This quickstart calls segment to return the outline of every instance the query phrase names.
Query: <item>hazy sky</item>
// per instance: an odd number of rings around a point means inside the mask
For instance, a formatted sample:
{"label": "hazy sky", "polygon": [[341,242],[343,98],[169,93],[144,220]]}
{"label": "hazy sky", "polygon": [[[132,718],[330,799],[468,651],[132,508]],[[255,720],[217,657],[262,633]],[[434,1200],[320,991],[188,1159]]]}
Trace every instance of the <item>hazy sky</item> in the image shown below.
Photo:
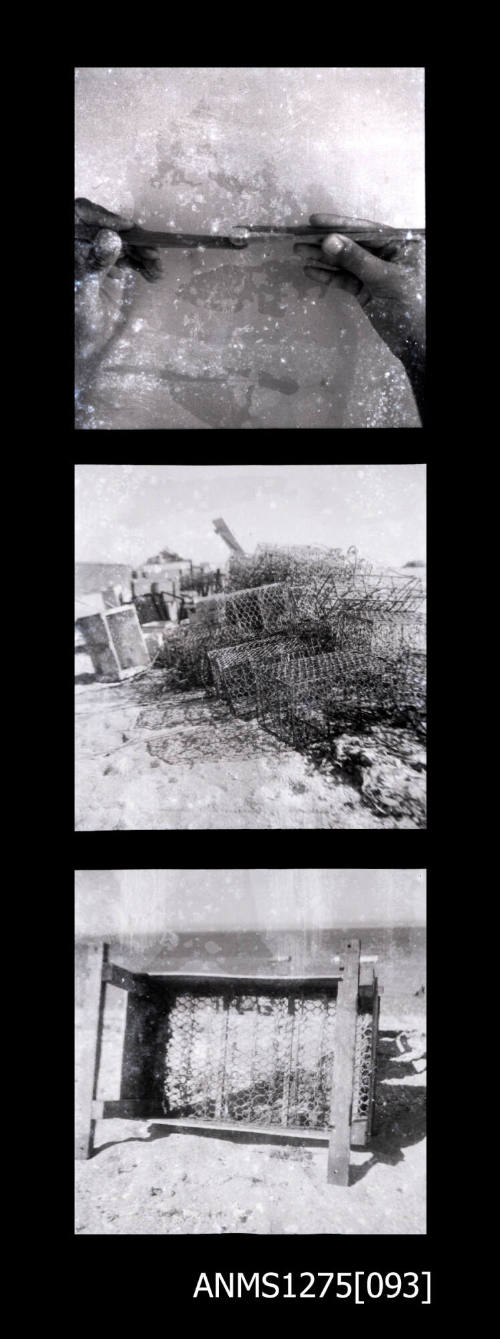
{"label": "hazy sky", "polygon": [[181,465],[77,465],[76,469],[76,561],[123,563],[135,567],[161,548],[168,548],[196,562],[207,561],[219,565],[226,561],[229,551],[213,529],[212,520],[222,515],[246,552],[252,553],[258,543],[299,544],[317,543],[346,549],[354,543],[362,556],[374,562],[398,566],[413,560],[425,560],[425,466],[421,464],[383,465]]}
{"label": "hazy sky", "polygon": [[425,924],[425,869],[286,869],[147,870],[76,871],[76,930],[78,934],[156,933],[174,931],[306,929],[361,925]]}

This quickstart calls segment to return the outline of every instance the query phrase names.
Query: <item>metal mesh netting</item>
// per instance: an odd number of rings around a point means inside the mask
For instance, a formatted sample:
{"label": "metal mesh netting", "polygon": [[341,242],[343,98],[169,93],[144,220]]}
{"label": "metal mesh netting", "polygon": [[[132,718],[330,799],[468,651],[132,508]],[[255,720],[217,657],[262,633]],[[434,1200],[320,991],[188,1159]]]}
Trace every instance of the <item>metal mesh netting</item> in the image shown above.
{"label": "metal mesh netting", "polygon": [[373,1017],[371,1013],[362,1013],[357,1016],[355,1053],[353,1083],[353,1116],[362,1117],[369,1117],[370,1100],[373,1089]]}
{"label": "metal mesh netting", "polygon": [[335,621],[297,635],[265,639],[209,652],[208,657],[214,690],[228,702],[235,714],[246,717],[257,715],[261,725],[280,737],[301,747],[311,738],[327,737],[344,724],[360,728],[377,720],[390,720],[407,724],[425,712],[425,655],[419,648],[422,644],[422,628],[416,625],[354,618],[345,613]]}
{"label": "metal mesh netting", "polygon": [[288,635],[262,639],[219,649],[208,653],[213,686],[218,694],[226,699],[235,714],[249,716],[257,714],[263,723],[265,718],[267,695],[279,680],[281,666],[297,656],[311,656],[327,648],[331,649],[337,644],[338,632],[333,626],[326,626],[294,635],[293,628],[288,628]]}
{"label": "metal mesh netting", "polygon": [[259,684],[261,676],[268,671],[273,674],[286,652],[288,642],[280,637],[226,647],[208,653],[213,685],[217,693],[227,701],[236,715],[247,717],[257,714],[259,706]]}
{"label": "metal mesh netting", "polygon": [[[160,663],[168,668],[176,670],[178,678],[183,686],[208,686],[214,683],[213,669],[208,658],[209,653],[217,648],[228,647],[246,642],[260,644],[264,640],[275,637],[295,626],[299,617],[294,589],[285,585],[276,584],[270,587],[265,586],[235,594],[214,596],[200,602],[188,626],[184,627],[168,638]],[[223,686],[223,674],[219,673],[215,681],[220,690]]]}
{"label": "metal mesh netting", "polygon": [[299,747],[319,739],[333,737],[343,729],[362,729],[380,720],[406,724],[425,711],[425,658],[422,653],[403,648],[391,656],[362,651],[337,651],[282,661],[277,679],[268,685],[263,701],[264,723],[271,732]]}
{"label": "metal mesh netting", "polygon": [[369,570],[367,564],[359,561],[353,548],[345,556],[340,549],[330,549],[324,546],[282,546],[258,545],[254,555],[248,556],[239,555],[231,557],[229,567],[229,590],[234,590],[285,581],[300,583],[314,574],[326,574],[341,587],[351,583],[357,569]]}
{"label": "metal mesh netting", "polygon": [[[226,992],[215,995],[178,994],[169,1015],[165,1053],[164,1108],[167,1115],[287,1127],[321,1129],[328,1127],[335,1062],[336,995],[321,990],[316,994],[286,991],[276,994]],[[368,1111],[372,1072],[372,1036],[370,1015],[360,1014],[357,1020],[353,1116],[364,1116]]]}
{"label": "metal mesh netting", "polygon": [[299,749],[312,741],[333,739],[343,728],[368,729],[378,721],[420,729],[425,719],[425,587],[420,578],[397,570],[372,568],[353,551],[311,549],[258,549],[254,557],[233,559],[230,570],[234,590],[199,602],[188,626],[171,638],[161,662],[174,669],[180,687],[205,687],[226,700],[235,714],[247,718],[256,714],[261,725]]}
{"label": "metal mesh netting", "polygon": [[300,588],[300,612],[309,617],[319,618],[333,611],[338,601],[348,599],[351,608],[374,613],[376,609],[408,616],[419,613],[424,594],[421,578],[398,569],[375,567],[359,556],[353,547],[344,554],[338,549],[329,549],[316,546],[274,547],[259,546],[252,557],[231,558],[229,572],[229,587],[232,593],[240,588],[261,587],[263,583],[278,583]]}
{"label": "metal mesh netting", "polygon": [[191,627],[193,631],[209,630],[212,642],[226,645],[275,633],[287,627],[296,613],[293,587],[283,583],[276,583],[225,595],[215,596],[197,606],[195,618]]}

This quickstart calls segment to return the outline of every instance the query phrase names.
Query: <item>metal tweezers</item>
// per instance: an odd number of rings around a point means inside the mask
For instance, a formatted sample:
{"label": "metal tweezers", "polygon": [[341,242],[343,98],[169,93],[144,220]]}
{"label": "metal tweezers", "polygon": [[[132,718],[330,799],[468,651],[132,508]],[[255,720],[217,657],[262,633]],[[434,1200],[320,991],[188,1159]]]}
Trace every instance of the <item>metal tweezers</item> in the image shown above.
{"label": "metal tweezers", "polygon": [[[283,226],[250,225],[234,228],[229,235],[191,233],[170,231],[151,231],[135,226],[120,233],[124,244],[136,246],[188,249],[201,248],[223,248],[242,249],[247,247],[250,242],[278,237],[295,237],[306,240],[319,239],[336,231],[335,226],[315,226],[311,225]],[[391,241],[416,240],[425,234],[425,228],[394,229],[380,228],[378,240],[376,226],[362,226],[343,226],[338,229],[343,235],[351,237],[361,245],[370,248],[385,245]],[[89,237],[89,225],[84,224],[76,226],[76,237]]]}

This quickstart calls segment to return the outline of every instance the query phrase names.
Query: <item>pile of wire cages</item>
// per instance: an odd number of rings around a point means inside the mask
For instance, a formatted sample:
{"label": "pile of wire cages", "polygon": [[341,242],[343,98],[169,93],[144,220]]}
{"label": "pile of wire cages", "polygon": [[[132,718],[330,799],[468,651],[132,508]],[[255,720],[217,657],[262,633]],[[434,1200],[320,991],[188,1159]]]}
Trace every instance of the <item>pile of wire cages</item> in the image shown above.
{"label": "pile of wire cages", "polygon": [[[217,653],[246,645],[263,646],[285,634],[295,627],[300,617],[295,589],[285,584],[276,584],[214,597],[200,603],[190,624],[183,655],[184,667],[193,684],[199,684],[218,693],[232,703],[231,684],[231,672],[238,659],[246,660],[236,649],[236,654],[218,657]],[[237,695],[243,701],[245,693]]]}
{"label": "pile of wire cages", "polygon": [[321,741],[328,745],[344,731],[363,732],[380,723],[423,731],[426,711],[426,673],[425,628],[422,603],[412,591],[410,601],[385,601],[377,587],[374,598],[337,600],[332,613],[315,630],[312,626],[304,636],[290,638],[272,674],[266,666],[258,667],[257,703],[260,722],[266,729],[295,748],[302,750]]}
{"label": "pile of wire cages", "polygon": [[409,727],[425,719],[425,626],[417,621],[399,619],[372,609],[368,618],[365,606],[358,610],[342,601],[331,618],[303,625],[299,632],[289,627],[288,635],[264,638],[208,651],[212,690],[227,702],[234,714],[247,718],[257,716],[259,724],[287,743],[301,749],[321,739],[329,741],[346,729],[365,730],[380,721]]}
{"label": "pile of wire cages", "polygon": [[252,556],[239,555],[231,557],[229,565],[228,587],[232,591],[242,588],[258,587],[264,584],[287,582],[300,585],[309,578],[327,576],[342,588],[351,585],[359,571],[371,570],[365,560],[360,559],[355,548],[349,549],[345,555],[340,548],[330,548],[326,546],[310,545],[275,546],[261,543]]}
{"label": "pile of wire cages", "polygon": [[[398,570],[374,568],[358,557],[356,550],[341,551],[315,548],[270,549],[268,545],[251,557],[231,561],[231,581],[235,588],[199,602],[188,624],[171,642],[165,653],[181,687],[203,687],[226,702],[234,714],[246,719],[256,716],[261,726],[300,750],[322,739],[327,742],[344,730],[365,731],[380,721],[420,729],[425,718],[425,588],[419,577]],[[263,575],[281,576],[282,580],[262,581]],[[237,585],[245,578],[249,585]]]}

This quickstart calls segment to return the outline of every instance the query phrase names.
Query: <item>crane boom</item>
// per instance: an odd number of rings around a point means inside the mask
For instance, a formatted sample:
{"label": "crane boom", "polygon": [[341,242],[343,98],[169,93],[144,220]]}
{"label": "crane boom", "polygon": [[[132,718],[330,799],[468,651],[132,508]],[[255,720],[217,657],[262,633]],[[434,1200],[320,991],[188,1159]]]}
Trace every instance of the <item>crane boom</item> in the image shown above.
{"label": "crane boom", "polygon": [[213,521],[215,530],[225,542],[233,554],[241,556],[245,556],[244,551],[230,530],[223,518],[218,518]]}

